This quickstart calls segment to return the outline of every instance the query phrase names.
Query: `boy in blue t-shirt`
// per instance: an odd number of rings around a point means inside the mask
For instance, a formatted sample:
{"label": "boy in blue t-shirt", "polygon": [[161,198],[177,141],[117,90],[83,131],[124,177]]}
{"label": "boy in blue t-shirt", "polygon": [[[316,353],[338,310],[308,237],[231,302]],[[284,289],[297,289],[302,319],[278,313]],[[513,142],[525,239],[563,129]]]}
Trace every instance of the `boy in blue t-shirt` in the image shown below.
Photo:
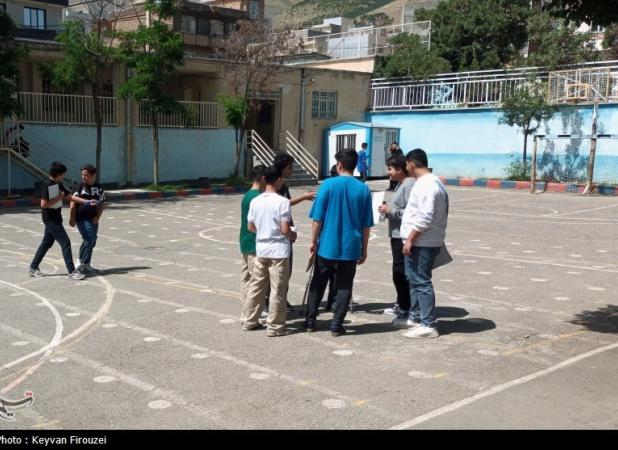
{"label": "boy in blue t-shirt", "polygon": [[309,288],[308,305],[304,327],[309,332],[315,331],[318,308],[331,274],[336,272],[335,285],[336,294],[333,306],[333,318],[331,326],[332,335],[336,337],[346,333],[343,324],[351,299],[352,289],[357,264],[362,264],[366,259],[370,229],[374,224],[373,219],[372,202],[369,188],[354,177],[353,172],[357,164],[358,156],[356,150],[344,150],[336,154],[337,169],[340,176],[328,179],[322,184],[308,217],[313,220],[310,253],[317,253],[312,280]]}
{"label": "boy in blue t-shirt", "polygon": [[358,153],[358,157],[356,167],[360,174],[360,178],[362,182],[366,181],[368,177],[368,166],[367,157],[368,159],[367,150],[367,143],[362,143],[361,149]]}

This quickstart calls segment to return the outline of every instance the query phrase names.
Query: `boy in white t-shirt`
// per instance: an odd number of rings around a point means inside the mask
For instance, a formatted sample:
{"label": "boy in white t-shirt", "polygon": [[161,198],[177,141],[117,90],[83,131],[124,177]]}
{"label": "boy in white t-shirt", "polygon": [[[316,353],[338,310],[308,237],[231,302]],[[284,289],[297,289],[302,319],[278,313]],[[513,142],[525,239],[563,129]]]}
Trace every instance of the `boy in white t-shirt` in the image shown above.
{"label": "boy in white t-shirt", "polygon": [[270,302],[269,313],[266,323],[268,328],[267,336],[272,337],[285,335],[286,307],[286,296],[289,280],[289,259],[291,244],[297,238],[296,232],[292,230],[290,225],[291,219],[290,204],[289,200],[277,194],[283,182],[281,169],[276,167],[269,167],[263,172],[266,183],[265,192],[251,201],[247,218],[249,231],[256,233],[256,255],[247,296],[243,309],[242,316],[244,320],[242,329],[246,331],[262,328],[259,319],[264,303],[264,298],[269,284],[273,297]]}

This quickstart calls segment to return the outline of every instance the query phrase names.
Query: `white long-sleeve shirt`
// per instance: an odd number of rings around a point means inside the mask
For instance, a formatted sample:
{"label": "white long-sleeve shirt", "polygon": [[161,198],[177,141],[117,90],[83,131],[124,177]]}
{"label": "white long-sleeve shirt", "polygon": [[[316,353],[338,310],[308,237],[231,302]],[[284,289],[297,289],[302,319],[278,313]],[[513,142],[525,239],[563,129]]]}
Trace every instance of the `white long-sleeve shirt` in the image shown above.
{"label": "white long-sleeve shirt", "polygon": [[443,184],[437,176],[429,173],[417,179],[411,191],[402,219],[400,231],[401,239],[405,241],[413,230],[420,232],[420,236],[414,241],[414,246],[423,247],[441,247],[445,239],[448,214],[448,195]]}

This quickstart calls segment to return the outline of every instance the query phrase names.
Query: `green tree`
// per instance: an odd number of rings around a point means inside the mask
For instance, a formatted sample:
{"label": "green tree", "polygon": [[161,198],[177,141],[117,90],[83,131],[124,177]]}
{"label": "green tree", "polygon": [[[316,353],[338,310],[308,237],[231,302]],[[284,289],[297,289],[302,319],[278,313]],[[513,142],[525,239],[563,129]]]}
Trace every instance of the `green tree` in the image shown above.
{"label": "green tree", "polygon": [[217,101],[223,106],[226,123],[235,130],[235,142],[236,146],[234,172],[234,177],[238,177],[242,143],[242,134],[244,130],[249,110],[249,105],[246,98],[240,96],[226,95],[221,94],[217,96]]}
{"label": "green tree", "polygon": [[547,103],[545,94],[547,86],[543,83],[539,83],[534,80],[530,80],[517,88],[509,95],[505,99],[502,103],[503,108],[499,123],[519,127],[524,135],[523,158],[524,171],[527,163],[527,152],[528,136],[536,132],[543,122],[551,119],[556,112],[555,108]]}
{"label": "green tree", "polygon": [[16,26],[10,16],[2,9],[0,9],[0,111],[0,126],[5,118],[21,112],[21,106],[16,96],[18,89],[19,63],[27,54],[26,50],[15,43],[14,36]]}
{"label": "green tree", "polygon": [[56,39],[63,44],[63,59],[51,65],[52,83],[63,90],[71,91],[82,85],[89,86],[93,107],[93,112],[96,128],[95,164],[97,168],[97,179],[101,181],[102,173],[101,161],[102,145],[103,106],[100,99],[102,95],[106,71],[112,67],[114,61],[118,59],[118,52],[115,39],[115,31],[117,19],[114,0],[97,0],[87,4],[88,14],[87,18],[79,20],[69,20],[64,23],[64,29]]}
{"label": "green tree", "polygon": [[153,181],[155,185],[159,185],[159,166],[158,162],[159,148],[158,114],[169,114],[182,111],[180,104],[166,92],[166,84],[178,67],[184,63],[183,43],[181,35],[172,31],[167,22],[176,13],[173,0],[147,0],[145,8],[147,12],[153,16],[150,25],[139,24],[137,30],[121,33],[121,57],[132,71],[132,76],[119,88],[119,95],[124,98],[131,97],[140,104],[141,111],[149,117],[151,122],[153,149]]}
{"label": "green tree", "polygon": [[618,59],[618,23],[609,26],[605,29],[603,43],[602,42],[603,47],[607,52],[611,59]]}
{"label": "green tree", "polygon": [[585,23],[606,26],[618,22],[618,0],[556,0],[546,7],[553,10],[551,11],[555,16],[564,18],[567,23],[573,22],[578,25]]}
{"label": "green tree", "polygon": [[378,77],[390,78],[399,77],[409,77],[415,79],[422,79],[430,75],[447,72],[451,69],[448,61],[437,55],[435,51],[429,51],[426,45],[422,43],[420,37],[413,34],[403,33],[395,36],[390,40],[390,44],[395,47],[393,54],[385,57],[377,68],[375,74]]}
{"label": "green tree", "polygon": [[561,66],[592,61],[598,58],[598,52],[594,51],[591,33],[577,33],[574,24],[566,24],[552,16],[548,10],[533,14],[528,21],[529,37],[529,54],[526,60],[522,58],[523,65],[544,67],[549,70],[556,70]]}
{"label": "green tree", "polygon": [[500,68],[509,63],[527,43],[527,19],[530,13],[529,0],[444,0],[433,10],[417,10],[416,20],[432,20],[431,41],[432,48],[440,56],[449,61],[453,71],[479,70]]}

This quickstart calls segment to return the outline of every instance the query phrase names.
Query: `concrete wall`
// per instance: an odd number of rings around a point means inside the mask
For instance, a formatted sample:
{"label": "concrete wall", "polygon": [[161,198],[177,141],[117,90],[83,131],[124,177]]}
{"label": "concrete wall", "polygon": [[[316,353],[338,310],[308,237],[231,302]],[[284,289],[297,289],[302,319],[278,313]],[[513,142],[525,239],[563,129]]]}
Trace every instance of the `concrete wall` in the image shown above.
{"label": "concrete wall", "polygon": [[[160,133],[159,165],[161,181],[195,180],[200,177],[225,178],[233,171],[235,146],[234,139],[234,131],[230,129],[185,129],[161,128]],[[65,163],[69,169],[68,176],[74,179],[79,178],[79,168],[82,164],[95,162],[95,126],[72,126],[25,124],[23,135],[32,148],[31,160],[43,169],[47,169],[52,161],[59,160]],[[133,144],[132,151],[127,152],[124,130],[120,127],[104,127],[103,134],[102,167],[102,183],[117,184],[125,184],[127,179],[133,183],[152,183],[152,149],[151,132],[149,127],[134,127],[133,132]],[[31,189],[37,180],[13,162],[11,176],[13,189]],[[0,191],[5,191],[8,186],[8,177],[7,158],[3,155],[0,159]]]}
{"label": "concrete wall", "polygon": [[[368,113],[368,121],[401,128],[400,145],[405,152],[420,147],[428,152],[430,165],[436,174],[447,176],[482,177],[492,177],[501,178],[505,176],[505,169],[510,160],[510,155],[521,157],[523,146],[523,134],[516,128],[498,124],[501,113],[499,109],[464,109],[448,111],[439,110],[387,113]],[[587,135],[591,133],[593,107],[589,106],[561,108],[559,112],[549,123],[544,124],[537,133]],[[599,133],[618,134],[618,105],[601,105],[599,111]],[[604,156],[618,157],[618,140],[599,141],[599,150]],[[589,139],[576,142],[580,155],[588,155]],[[563,152],[569,141],[565,139],[551,143],[557,152]],[[531,155],[533,139],[529,138],[528,154]],[[539,155],[545,150],[547,143],[542,143],[539,148]],[[601,177],[602,172],[594,171]]]}

